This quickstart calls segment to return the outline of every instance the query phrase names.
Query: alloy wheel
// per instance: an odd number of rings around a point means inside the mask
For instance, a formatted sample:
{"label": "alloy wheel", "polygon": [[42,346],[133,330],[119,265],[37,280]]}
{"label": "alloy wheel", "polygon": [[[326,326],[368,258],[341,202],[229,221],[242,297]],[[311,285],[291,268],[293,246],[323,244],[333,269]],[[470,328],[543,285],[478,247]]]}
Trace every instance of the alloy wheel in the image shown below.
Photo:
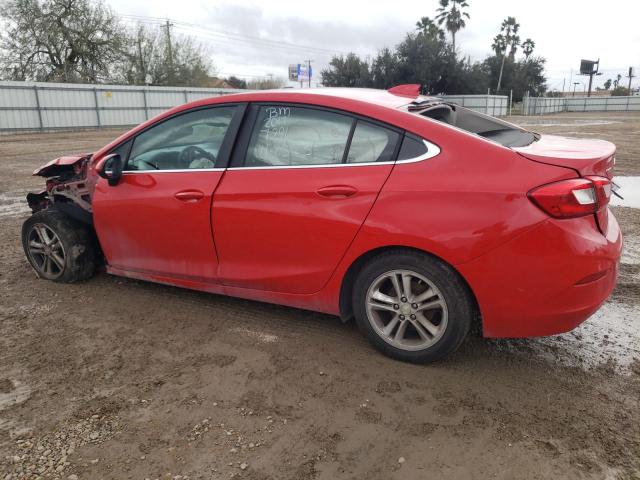
{"label": "alloy wheel", "polygon": [[368,289],[366,299],[366,310],[368,319],[374,330],[384,341],[397,348],[410,351],[423,350],[435,344],[443,335],[447,327],[448,315],[447,304],[440,290],[426,277],[414,271],[401,269],[386,272],[377,277]]}
{"label": "alloy wheel", "polygon": [[64,273],[65,265],[65,252],[61,241],[57,234],[48,226],[42,223],[38,223],[33,225],[28,235],[28,253],[32,264],[39,274],[44,277],[51,280],[59,278]]}

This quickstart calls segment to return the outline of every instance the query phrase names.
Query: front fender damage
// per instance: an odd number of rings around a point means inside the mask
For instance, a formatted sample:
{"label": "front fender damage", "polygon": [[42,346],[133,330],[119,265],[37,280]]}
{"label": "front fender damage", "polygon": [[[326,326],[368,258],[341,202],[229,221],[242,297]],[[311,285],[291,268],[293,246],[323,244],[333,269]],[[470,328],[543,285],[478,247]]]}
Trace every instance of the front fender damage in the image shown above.
{"label": "front fender damage", "polygon": [[85,223],[92,224],[92,210],[91,199],[94,183],[88,177],[88,169],[92,154],[66,156],[55,159],[34,171],[33,175],[46,177],[46,190],[40,192],[27,194],[27,201],[33,213],[54,206]]}

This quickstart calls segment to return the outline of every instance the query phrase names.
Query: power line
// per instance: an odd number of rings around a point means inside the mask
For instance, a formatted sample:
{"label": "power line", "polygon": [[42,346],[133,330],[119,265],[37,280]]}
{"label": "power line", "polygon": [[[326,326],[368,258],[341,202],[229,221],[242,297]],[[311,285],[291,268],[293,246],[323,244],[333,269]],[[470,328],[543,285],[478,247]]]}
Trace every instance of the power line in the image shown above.
{"label": "power line", "polygon": [[[283,50],[290,50],[323,53],[329,55],[345,55],[351,52],[342,51],[292,43],[283,40],[252,36],[238,33],[221,30],[217,30],[201,25],[192,23],[170,20],[174,25],[183,29],[200,31],[206,34],[206,36],[221,40],[240,42],[251,44],[255,46],[276,48]],[[122,14],[120,17],[143,23],[148,23],[158,25],[165,23],[167,19],[156,17],[137,15],[126,15]]]}

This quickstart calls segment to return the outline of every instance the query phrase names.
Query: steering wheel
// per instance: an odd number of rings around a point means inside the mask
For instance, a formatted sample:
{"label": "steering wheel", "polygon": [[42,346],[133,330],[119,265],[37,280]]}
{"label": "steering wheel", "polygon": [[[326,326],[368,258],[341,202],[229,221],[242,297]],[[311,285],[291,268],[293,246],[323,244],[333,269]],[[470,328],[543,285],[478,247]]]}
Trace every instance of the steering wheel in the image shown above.
{"label": "steering wheel", "polygon": [[180,152],[179,156],[179,160],[180,164],[187,168],[195,160],[199,158],[205,158],[215,163],[216,157],[205,150],[197,146],[188,146]]}

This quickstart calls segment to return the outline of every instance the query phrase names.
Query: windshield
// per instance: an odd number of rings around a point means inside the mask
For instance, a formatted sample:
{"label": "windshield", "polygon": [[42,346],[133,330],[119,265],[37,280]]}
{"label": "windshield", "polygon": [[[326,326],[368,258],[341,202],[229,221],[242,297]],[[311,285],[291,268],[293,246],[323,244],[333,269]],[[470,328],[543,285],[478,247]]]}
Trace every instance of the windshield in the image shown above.
{"label": "windshield", "polygon": [[408,107],[409,111],[456,127],[471,133],[476,134],[506,147],[521,147],[529,145],[540,137],[536,134],[499,119],[453,104],[430,100],[430,101],[415,102]]}

